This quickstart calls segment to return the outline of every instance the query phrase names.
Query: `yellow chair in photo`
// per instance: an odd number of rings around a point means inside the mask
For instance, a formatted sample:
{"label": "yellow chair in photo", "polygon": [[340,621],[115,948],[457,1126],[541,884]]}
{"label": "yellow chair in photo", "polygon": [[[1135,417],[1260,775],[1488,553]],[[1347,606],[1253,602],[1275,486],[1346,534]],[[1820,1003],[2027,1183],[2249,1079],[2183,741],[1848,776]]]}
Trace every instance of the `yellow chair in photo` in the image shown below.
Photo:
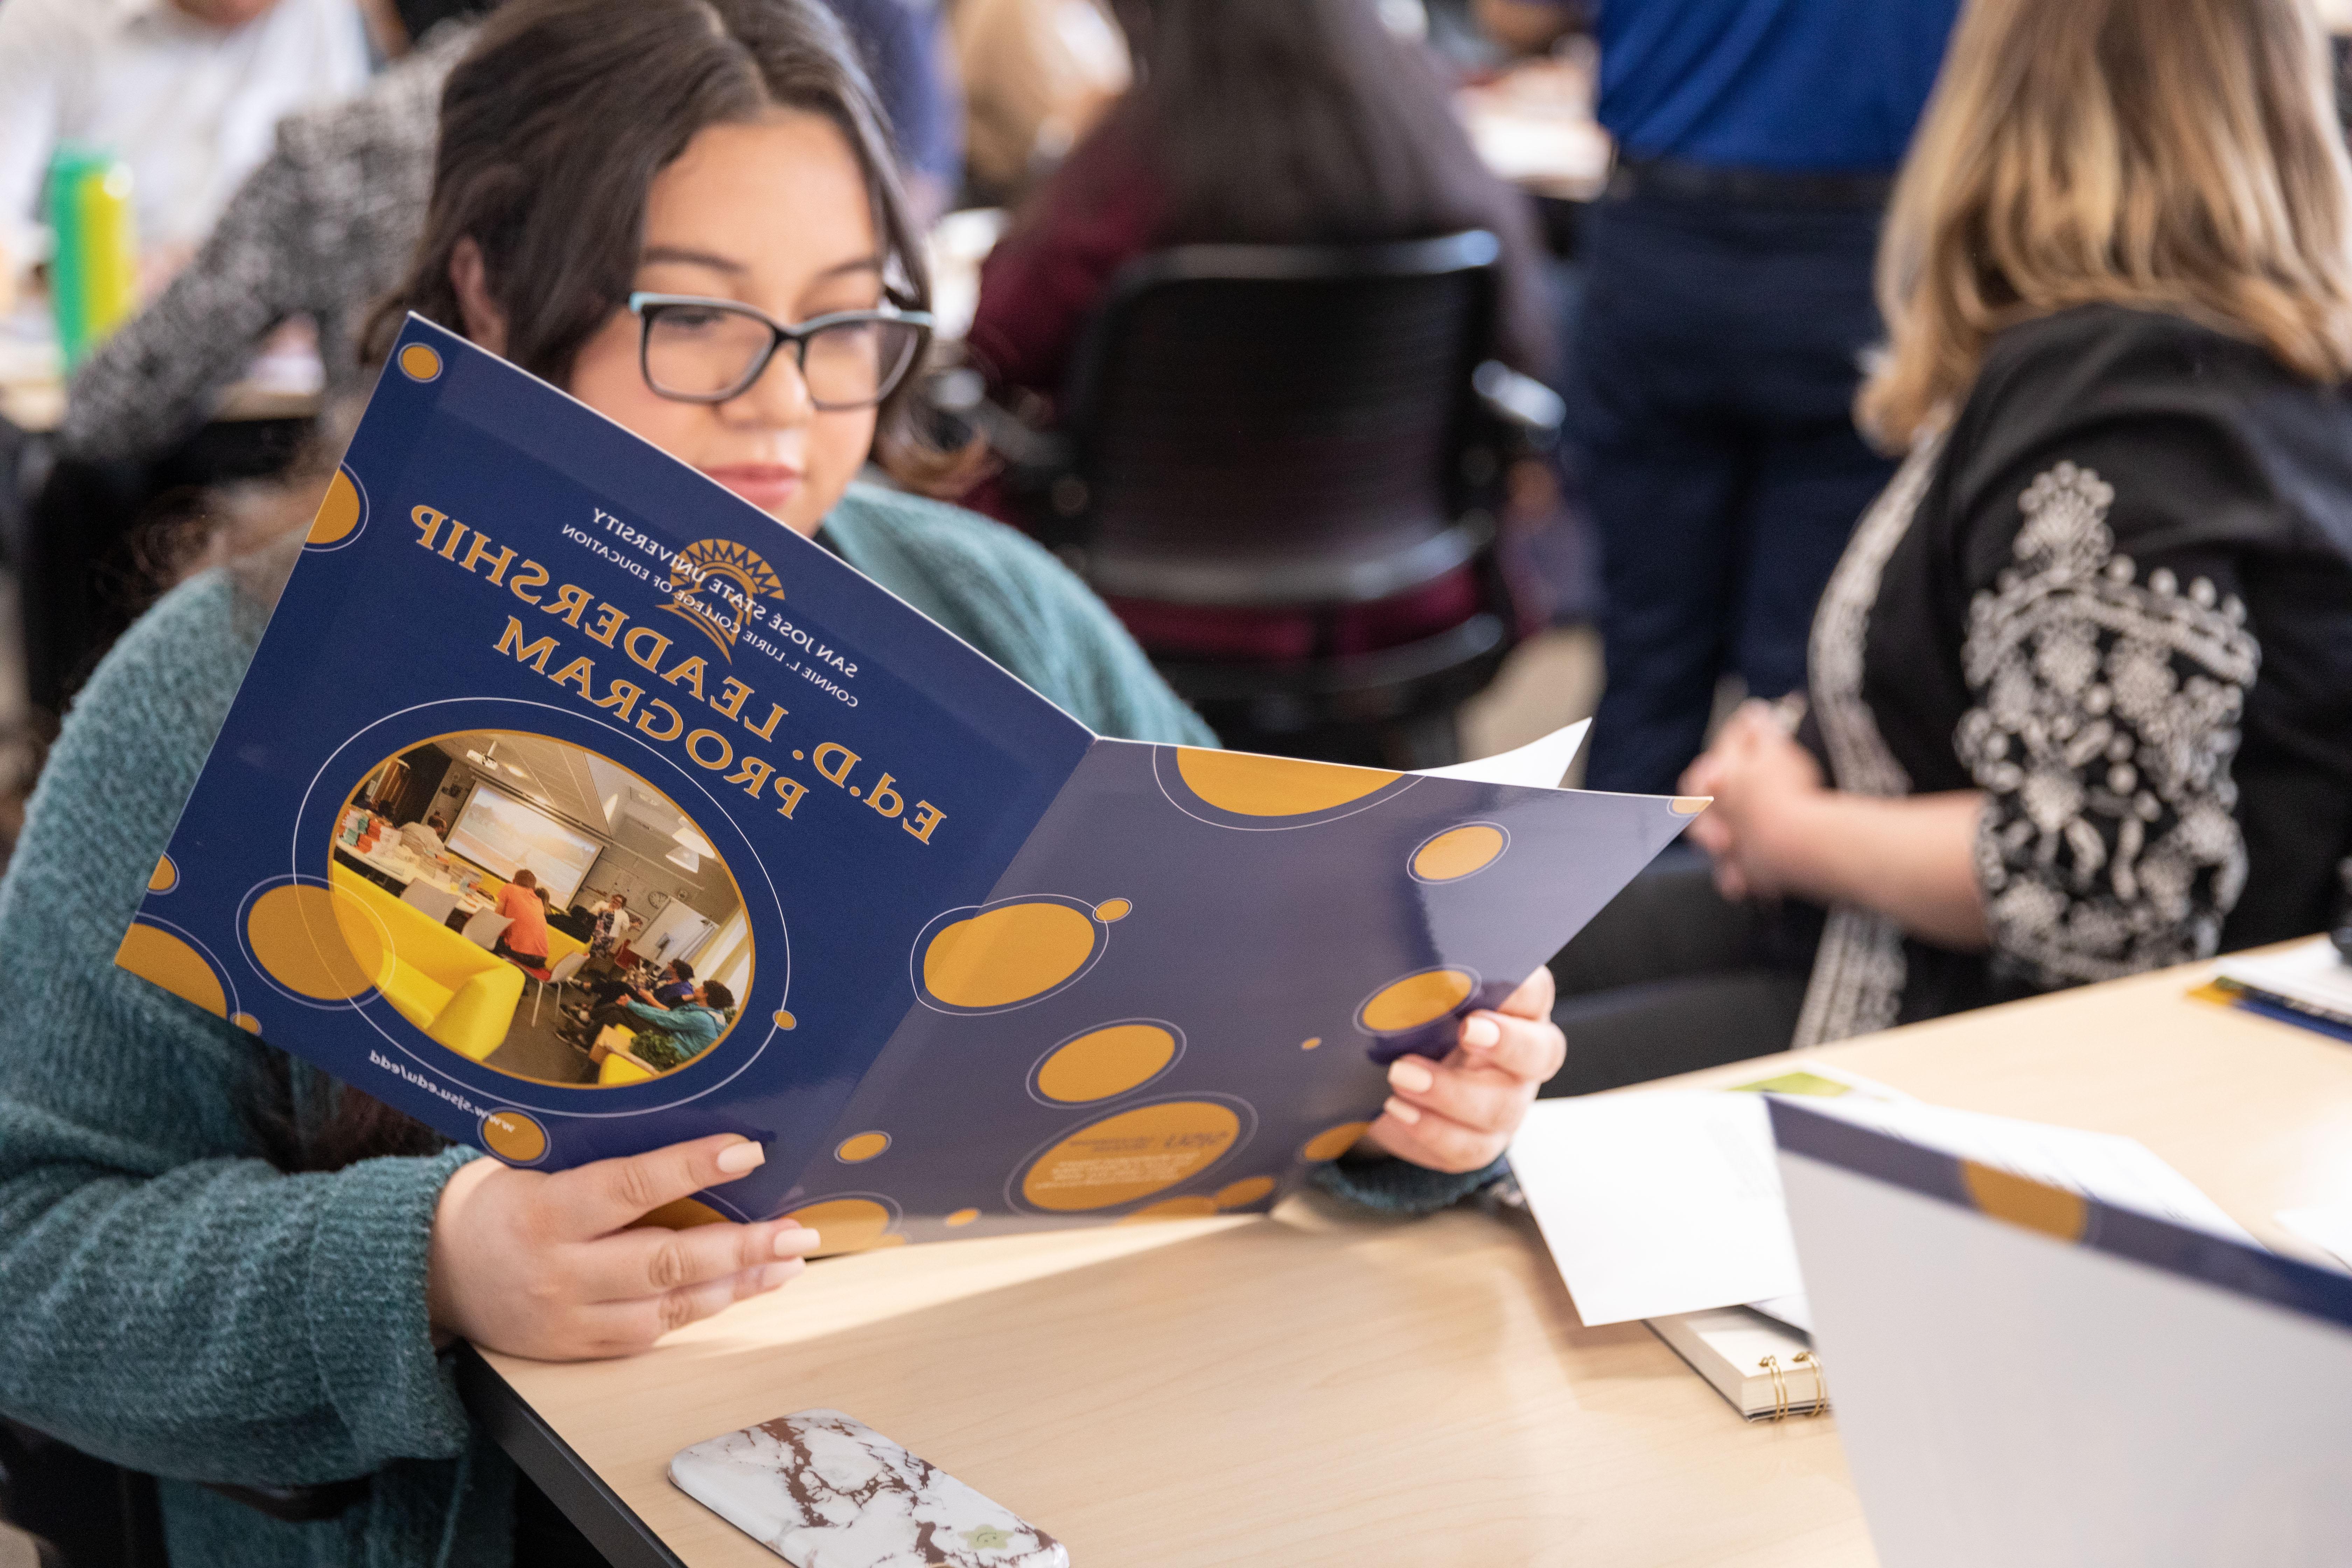
{"label": "yellow chair in photo", "polygon": [[591,1050],[592,1058],[599,1062],[598,1085],[604,1086],[646,1081],[658,1074],[627,1052],[627,1048],[635,1039],[635,1032],[614,1025],[606,1026],[599,1035]]}
{"label": "yellow chair in photo", "polygon": [[478,1062],[485,1059],[505,1041],[526,984],[522,972],[369,880],[338,863],[330,868],[335,888],[377,916],[392,937],[393,957],[377,987],[396,1011],[436,1041]]}

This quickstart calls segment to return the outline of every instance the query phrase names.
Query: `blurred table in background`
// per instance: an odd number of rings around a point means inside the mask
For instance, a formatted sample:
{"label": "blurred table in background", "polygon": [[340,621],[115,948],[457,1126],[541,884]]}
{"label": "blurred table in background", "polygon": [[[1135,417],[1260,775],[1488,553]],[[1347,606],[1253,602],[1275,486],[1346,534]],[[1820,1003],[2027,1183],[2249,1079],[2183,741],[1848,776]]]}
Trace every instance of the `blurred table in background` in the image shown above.
{"label": "blurred table in background", "polygon": [[1612,143],[1593,117],[1594,77],[1591,64],[1573,57],[1528,61],[1486,82],[1463,89],[1456,96],[1456,107],[1480,156],[1498,176],[1538,196],[1575,202],[1591,201],[1605,188],[1612,164]]}
{"label": "blurred table in background", "polygon": [[[48,436],[61,424],[67,405],[66,378],[55,331],[44,299],[28,293],[0,321],[0,417],[27,435]],[[314,347],[298,343],[268,349],[256,358],[244,378],[230,387],[210,417],[216,422],[309,418],[317,414],[324,375]]]}
{"label": "blurred table in background", "polygon": [[931,281],[932,312],[937,319],[934,338],[940,342],[960,342],[967,334],[977,309],[981,266],[1010,224],[1011,214],[1002,207],[973,207],[948,213],[934,226],[925,242]]}

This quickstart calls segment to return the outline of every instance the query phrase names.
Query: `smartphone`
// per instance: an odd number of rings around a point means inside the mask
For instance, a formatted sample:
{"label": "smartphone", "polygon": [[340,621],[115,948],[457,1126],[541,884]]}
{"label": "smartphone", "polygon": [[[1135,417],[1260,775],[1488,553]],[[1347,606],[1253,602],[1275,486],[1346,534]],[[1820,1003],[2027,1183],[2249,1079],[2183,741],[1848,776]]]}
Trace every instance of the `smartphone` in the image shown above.
{"label": "smartphone", "polygon": [[848,1415],[835,1410],[811,1408],[709,1439],[674,1455],[667,1472],[676,1486],[798,1568],[1068,1568],[1068,1552],[1055,1538]]}

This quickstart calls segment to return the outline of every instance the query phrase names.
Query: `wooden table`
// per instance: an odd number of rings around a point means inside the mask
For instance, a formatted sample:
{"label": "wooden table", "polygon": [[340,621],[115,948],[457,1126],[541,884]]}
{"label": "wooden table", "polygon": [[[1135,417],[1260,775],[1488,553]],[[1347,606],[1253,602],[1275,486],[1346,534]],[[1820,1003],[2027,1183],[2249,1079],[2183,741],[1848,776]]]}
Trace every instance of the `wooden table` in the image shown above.
{"label": "wooden table", "polygon": [[[785,1290],[677,1333],[636,1360],[562,1365],[469,1354],[460,1377],[477,1414],[616,1563],[774,1568],[778,1560],[667,1484],[667,1457],[700,1438],[807,1406],[844,1408],[1066,1540],[1079,1568],[1216,1564],[1870,1565],[1874,1559],[1831,1420],[1748,1426],[1640,1324],[1585,1330],[1525,1217],[1460,1209],[1420,1221],[1385,1220],[1306,1197],[1265,1218],[1182,1221],[929,1246],[823,1261]],[[2282,1206],[2352,1200],[2352,1049],[2317,1035],[2187,997],[2206,970],[2197,966],[1895,1031],[1812,1053],[1939,1103],[2132,1134],[2170,1161],[2265,1241],[2309,1257],[2271,1217]],[[1761,1076],[1750,1062],[1691,1077],[1695,1084]]]}
{"label": "wooden table", "polygon": [[[240,382],[230,386],[208,418],[215,423],[312,418],[320,412],[320,397],[317,392],[299,392]],[[46,435],[55,431],[63,419],[67,403],[66,383],[55,377],[0,380],[0,417],[28,435]]]}

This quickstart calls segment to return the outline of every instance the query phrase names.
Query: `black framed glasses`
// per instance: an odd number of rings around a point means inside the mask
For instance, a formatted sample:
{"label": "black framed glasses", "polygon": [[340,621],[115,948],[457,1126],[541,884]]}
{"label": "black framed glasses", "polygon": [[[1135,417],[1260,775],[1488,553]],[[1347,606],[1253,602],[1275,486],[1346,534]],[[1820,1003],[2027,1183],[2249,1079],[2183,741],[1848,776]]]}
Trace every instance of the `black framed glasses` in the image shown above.
{"label": "black framed glasses", "polygon": [[739,397],[759,379],[779,349],[789,342],[814,407],[823,412],[872,407],[888,395],[913,365],[935,321],[929,313],[891,309],[828,313],[795,326],[784,325],[745,303],[700,297],[635,292],[626,304],[641,321],[641,371],[648,387],[662,397],[714,405]]}

